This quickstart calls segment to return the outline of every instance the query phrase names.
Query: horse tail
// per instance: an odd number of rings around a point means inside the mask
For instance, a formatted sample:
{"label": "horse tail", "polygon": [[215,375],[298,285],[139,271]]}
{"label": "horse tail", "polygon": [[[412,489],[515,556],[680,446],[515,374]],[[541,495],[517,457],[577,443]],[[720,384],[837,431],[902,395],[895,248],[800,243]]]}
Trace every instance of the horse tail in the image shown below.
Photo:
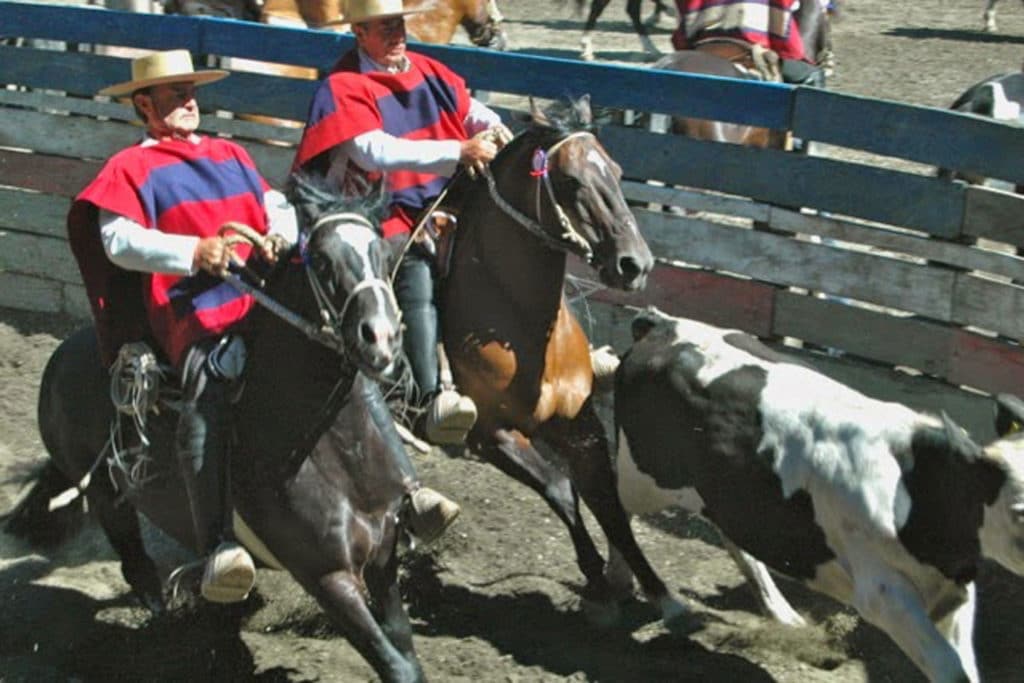
{"label": "horse tail", "polygon": [[82,527],[86,519],[85,497],[80,497],[61,507],[50,510],[51,499],[75,486],[50,460],[39,470],[30,489],[9,513],[0,517],[0,523],[5,532],[26,542],[31,546],[46,549],[55,547],[74,536]]}

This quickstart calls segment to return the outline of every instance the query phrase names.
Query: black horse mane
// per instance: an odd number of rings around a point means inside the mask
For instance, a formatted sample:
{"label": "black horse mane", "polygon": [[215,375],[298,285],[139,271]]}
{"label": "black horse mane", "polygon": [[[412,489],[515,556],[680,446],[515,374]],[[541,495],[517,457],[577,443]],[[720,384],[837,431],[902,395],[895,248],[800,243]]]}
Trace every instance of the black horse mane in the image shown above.
{"label": "black horse mane", "polygon": [[[518,131],[512,141],[502,149],[491,164],[500,163],[503,158],[511,155],[521,144],[532,144],[546,147],[574,132],[591,132],[596,134],[599,127],[598,116],[584,117],[579,107],[580,100],[569,98],[563,101],[556,101],[549,104],[536,116],[531,113],[523,113],[517,116],[514,126]],[[470,190],[475,178],[463,170],[451,178],[445,191],[456,198],[461,198]]]}
{"label": "black horse mane", "polygon": [[351,181],[347,192],[341,191],[322,175],[296,172],[289,176],[285,189],[285,195],[296,210],[300,231],[307,233],[321,216],[332,213],[350,212],[365,216],[379,230],[380,223],[387,211],[388,195],[373,188],[368,181],[356,178]]}

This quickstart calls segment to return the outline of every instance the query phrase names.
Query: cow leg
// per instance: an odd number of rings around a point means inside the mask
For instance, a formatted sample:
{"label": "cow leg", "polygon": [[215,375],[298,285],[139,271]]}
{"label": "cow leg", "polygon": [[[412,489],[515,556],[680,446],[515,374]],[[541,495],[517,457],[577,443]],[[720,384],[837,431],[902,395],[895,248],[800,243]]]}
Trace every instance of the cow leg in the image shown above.
{"label": "cow leg", "polygon": [[573,483],[601,526],[610,544],[618,549],[640,584],[646,598],[660,609],[664,623],[671,628],[687,627],[680,619],[687,611],[680,601],[669,593],[665,585],[652,568],[637,543],[630,526],[629,517],[620,500],[603,425],[596,412],[591,397],[573,420],[555,419],[544,425],[541,436],[554,448],[568,460],[571,471]]}
{"label": "cow leg", "polygon": [[360,581],[349,571],[336,571],[325,575],[307,585],[307,589],[358,652],[368,661],[383,681],[400,683],[424,681],[423,673],[415,658],[411,661],[399,650],[378,623],[366,603]]}
{"label": "cow leg", "polygon": [[805,621],[791,606],[778,588],[767,567],[762,563],[741,549],[725,536],[721,535],[722,543],[746,579],[753,592],[762,612],[779,623],[790,626],[798,627],[807,625]]}
{"label": "cow leg", "polygon": [[598,19],[611,0],[592,0],[588,17],[585,24],[583,36],[581,39],[581,60],[591,61],[596,57],[593,49],[592,34]]}
{"label": "cow leg", "polygon": [[946,639],[931,620],[915,587],[901,574],[881,565],[865,565],[866,555],[854,548],[850,551],[850,559],[856,558],[853,573],[855,580],[853,605],[866,620],[886,632],[912,661],[935,683],[972,681],[960,660],[957,650]]}
{"label": "cow leg", "polygon": [[107,477],[94,479],[88,490],[88,499],[91,509],[121,561],[122,575],[142,604],[154,614],[159,614],[165,611],[161,582],[155,564],[146,551],[142,537],[137,513],[134,507],[128,503],[116,504],[114,491]]}
{"label": "cow leg", "polygon": [[972,582],[965,587],[967,598],[965,602],[938,623],[938,628],[945,636],[947,640],[958,653],[961,664],[970,681],[976,681],[980,680],[974,648],[973,637],[977,602],[976,597],[976,585]]}
{"label": "cow leg", "polygon": [[472,445],[473,450],[501,471],[537,492],[566,526],[570,534],[576,553],[578,566],[588,582],[583,593],[587,599],[597,604],[592,606],[600,610],[592,616],[597,622],[608,623],[617,618],[617,609],[611,596],[611,590],[603,575],[604,561],[587,531],[579,509],[578,494],[571,481],[549,461],[543,457],[519,431],[497,430],[492,441]]}

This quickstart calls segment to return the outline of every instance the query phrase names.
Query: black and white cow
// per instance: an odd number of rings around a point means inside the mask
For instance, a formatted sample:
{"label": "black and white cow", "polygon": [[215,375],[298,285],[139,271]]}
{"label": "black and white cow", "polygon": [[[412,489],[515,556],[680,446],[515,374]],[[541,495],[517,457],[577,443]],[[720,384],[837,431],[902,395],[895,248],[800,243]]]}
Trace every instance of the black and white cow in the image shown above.
{"label": "black and white cow", "polygon": [[[1024,437],[1008,436],[983,449],[947,418],[920,413],[899,404],[874,400],[772,351],[748,335],[666,315],[651,308],[633,320],[634,343],[616,372],[615,411],[619,443],[617,458],[620,497],[629,512],[646,513],[674,504],[702,514],[721,530],[745,574],[765,592],[762,601],[776,600],[777,619],[799,623],[759,561],[855,608],[869,622],[884,630],[932,681],[978,680],[972,637],[975,608],[974,582],[982,555],[995,560],[1016,573],[1024,575]],[[1006,408],[1024,413],[1024,403],[1002,396],[999,425],[1010,423]]]}

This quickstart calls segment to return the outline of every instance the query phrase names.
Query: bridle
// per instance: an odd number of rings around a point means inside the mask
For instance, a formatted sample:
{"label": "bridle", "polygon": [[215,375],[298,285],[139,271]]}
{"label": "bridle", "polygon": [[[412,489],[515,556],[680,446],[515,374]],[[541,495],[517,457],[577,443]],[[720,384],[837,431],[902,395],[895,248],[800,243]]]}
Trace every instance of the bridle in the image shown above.
{"label": "bridle", "polygon": [[387,281],[378,277],[368,277],[360,281],[348,294],[339,311],[334,305],[323,284],[313,271],[308,253],[308,243],[317,230],[329,224],[357,225],[374,232],[374,225],[362,215],[350,212],[341,212],[322,215],[300,239],[299,250],[304,268],[314,296],[320,317],[320,326],[307,320],[269,296],[263,290],[251,285],[236,274],[226,272],[224,279],[235,288],[254,297],[256,301],[287,323],[303,332],[307,337],[345,357],[347,353],[341,331],[343,321],[355,297],[365,289],[378,289],[384,292],[397,314],[401,315],[392,289]]}
{"label": "bridle", "polygon": [[[535,220],[517,209],[501,196],[489,167],[483,171],[492,199],[501,210],[549,248],[556,251],[570,251],[576,253],[590,263],[594,257],[594,252],[589,243],[575,227],[556,198],[550,177],[550,158],[563,145],[570,140],[585,136],[596,139],[594,135],[587,131],[575,131],[560,139],[545,150],[539,147],[534,151],[530,175],[537,179]],[[545,194],[554,208],[555,214],[562,231],[561,235],[554,237],[541,225],[542,207],[542,198]]]}

